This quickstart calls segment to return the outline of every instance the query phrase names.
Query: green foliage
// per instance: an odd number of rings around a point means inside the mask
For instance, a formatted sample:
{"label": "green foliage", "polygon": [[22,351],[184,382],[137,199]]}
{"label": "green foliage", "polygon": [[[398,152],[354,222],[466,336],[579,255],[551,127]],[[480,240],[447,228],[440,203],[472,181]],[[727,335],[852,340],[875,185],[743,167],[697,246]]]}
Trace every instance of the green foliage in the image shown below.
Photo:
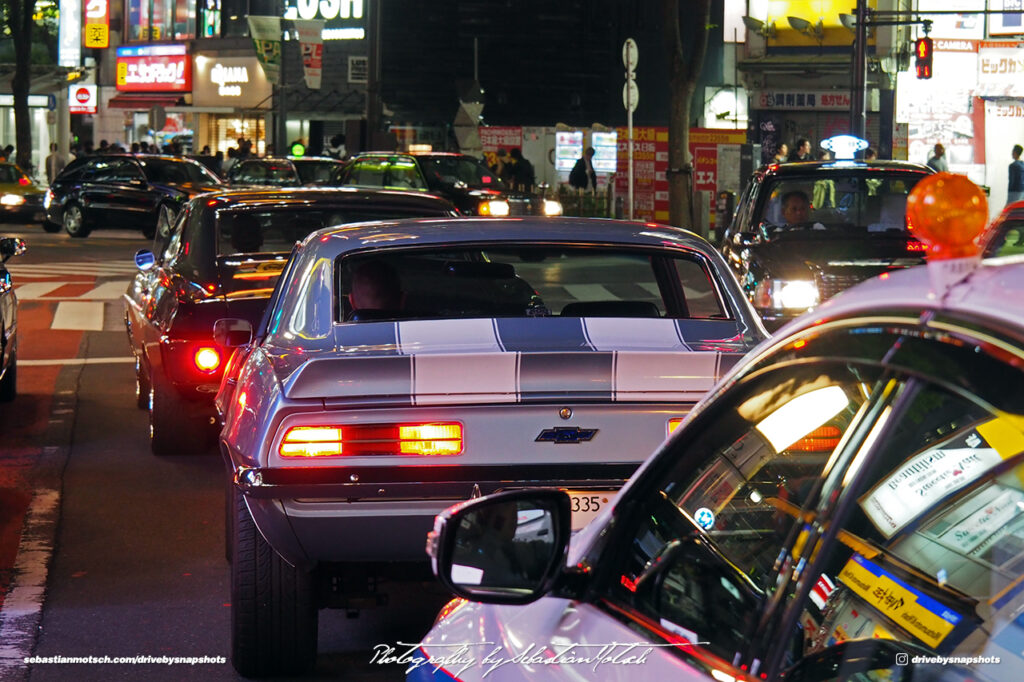
{"label": "green foliage", "polygon": [[[36,64],[44,64],[55,63],[59,30],[59,13],[57,3],[51,4],[35,4],[33,16],[31,63]],[[33,6],[32,0],[0,0],[0,62],[11,63],[15,61],[11,26],[12,14],[12,3],[20,1]]]}

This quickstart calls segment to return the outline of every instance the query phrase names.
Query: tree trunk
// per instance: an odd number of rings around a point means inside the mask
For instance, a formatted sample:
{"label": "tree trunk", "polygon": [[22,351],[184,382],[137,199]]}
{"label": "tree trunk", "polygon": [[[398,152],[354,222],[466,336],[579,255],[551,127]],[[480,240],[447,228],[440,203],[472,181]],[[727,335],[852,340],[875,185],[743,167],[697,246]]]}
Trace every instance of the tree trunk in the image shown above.
{"label": "tree trunk", "polygon": [[15,119],[15,141],[16,157],[14,161],[24,170],[30,173],[34,172],[31,162],[32,146],[32,138],[31,119],[27,102],[31,84],[31,55],[34,0],[13,0],[10,5],[10,22],[15,54],[15,73],[11,81]]}
{"label": "tree trunk", "polygon": [[669,141],[667,178],[669,190],[669,223],[699,232],[694,215],[693,196],[693,168],[688,149],[691,103],[696,84],[703,67],[706,50],[711,0],[687,0],[681,17],[679,0],[662,0],[663,36],[668,63],[670,95]]}

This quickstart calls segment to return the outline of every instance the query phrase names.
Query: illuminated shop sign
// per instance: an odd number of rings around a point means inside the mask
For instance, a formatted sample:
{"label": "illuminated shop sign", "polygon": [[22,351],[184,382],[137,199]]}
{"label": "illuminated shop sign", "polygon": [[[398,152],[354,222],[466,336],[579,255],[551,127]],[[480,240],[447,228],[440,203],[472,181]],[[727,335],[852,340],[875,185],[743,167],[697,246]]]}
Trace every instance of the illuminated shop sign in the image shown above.
{"label": "illuminated shop sign", "polygon": [[117,48],[116,69],[116,87],[118,91],[153,92],[188,91],[192,90],[191,75],[191,64],[185,45],[142,45]]}
{"label": "illuminated shop sign", "polygon": [[192,100],[193,106],[201,106],[253,108],[268,108],[272,92],[272,87],[255,57],[215,57],[204,54],[194,56],[193,67]]}
{"label": "illuminated shop sign", "polygon": [[109,48],[109,0],[86,0],[84,7],[84,38],[83,43],[86,48]]}
{"label": "illuminated shop sign", "polygon": [[285,0],[285,11],[283,16],[285,19],[324,20],[325,24],[322,33],[323,40],[359,39],[365,38],[365,4],[363,0]]}

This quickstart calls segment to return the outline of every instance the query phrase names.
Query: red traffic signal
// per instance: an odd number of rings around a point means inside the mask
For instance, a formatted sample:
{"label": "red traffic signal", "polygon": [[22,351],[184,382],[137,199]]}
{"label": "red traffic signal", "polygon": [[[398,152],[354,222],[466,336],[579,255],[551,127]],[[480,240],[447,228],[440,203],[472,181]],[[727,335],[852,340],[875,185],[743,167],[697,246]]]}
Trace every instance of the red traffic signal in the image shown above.
{"label": "red traffic signal", "polygon": [[929,79],[932,75],[932,67],[933,45],[932,38],[924,37],[915,40],[915,65],[917,78],[922,79]]}

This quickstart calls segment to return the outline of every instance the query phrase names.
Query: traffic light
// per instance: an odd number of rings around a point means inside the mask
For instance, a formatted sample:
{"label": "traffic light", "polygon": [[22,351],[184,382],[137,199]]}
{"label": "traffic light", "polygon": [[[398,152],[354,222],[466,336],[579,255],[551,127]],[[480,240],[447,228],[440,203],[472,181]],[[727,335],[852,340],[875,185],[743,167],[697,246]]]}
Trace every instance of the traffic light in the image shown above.
{"label": "traffic light", "polygon": [[915,40],[915,65],[917,78],[922,79],[930,79],[932,75],[932,66],[933,48],[932,39],[927,37],[922,37]]}

